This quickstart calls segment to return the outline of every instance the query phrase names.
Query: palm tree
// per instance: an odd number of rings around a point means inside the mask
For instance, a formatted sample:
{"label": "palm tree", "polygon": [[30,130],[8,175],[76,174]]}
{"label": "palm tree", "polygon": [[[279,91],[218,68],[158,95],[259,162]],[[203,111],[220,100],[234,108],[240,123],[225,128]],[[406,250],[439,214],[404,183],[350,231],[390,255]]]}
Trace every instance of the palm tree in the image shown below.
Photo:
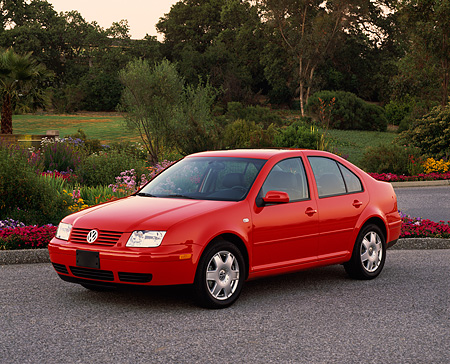
{"label": "palm tree", "polygon": [[32,58],[31,52],[24,55],[20,55],[16,53],[11,48],[0,53],[0,91],[1,113],[1,134],[12,134],[12,117],[13,105],[21,104],[21,100],[33,98],[33,104],[44,104],[46,100],[39,83],[53,74],[47,70],[44,65],[40,64]]}

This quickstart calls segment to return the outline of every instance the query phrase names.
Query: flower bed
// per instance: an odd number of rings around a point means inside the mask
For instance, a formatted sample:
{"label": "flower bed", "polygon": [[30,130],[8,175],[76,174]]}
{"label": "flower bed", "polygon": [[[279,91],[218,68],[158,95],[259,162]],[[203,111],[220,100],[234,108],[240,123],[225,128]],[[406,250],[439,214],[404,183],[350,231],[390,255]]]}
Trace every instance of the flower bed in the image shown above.
{"label": "flower bed", "polygon": [[432,221],[428,219],[414,218],[404,214],[400,213],[402,220],[402,228],[400,238],[423,238],[427,237],[438,238],[450,238],[450,221],[446,222],[443,221],[437,222]]}
{"label": "flower bed", "polygon": [[[10,226],[2,227],[4,222],[0,222],[0,246],[0,250],[25,249],[29,249],[46,248],[49,242],[55,235],[57,227],[52,225],[36,226],[24,226],[21,223],[17,222],[16,226]],[[10,222],[13,220],[6,220]]]}
{"label": "flower bed", "polygon": [[382,174],[375,173],[369,173],[372,177],[376,179],[381,181],[392,182],[415,181],[419,181],[442,180],[450,180],[450,172],[445,173],[438,173],[420,174],[412,176],[401,175],[397,175],[389,173],[380,173]]}

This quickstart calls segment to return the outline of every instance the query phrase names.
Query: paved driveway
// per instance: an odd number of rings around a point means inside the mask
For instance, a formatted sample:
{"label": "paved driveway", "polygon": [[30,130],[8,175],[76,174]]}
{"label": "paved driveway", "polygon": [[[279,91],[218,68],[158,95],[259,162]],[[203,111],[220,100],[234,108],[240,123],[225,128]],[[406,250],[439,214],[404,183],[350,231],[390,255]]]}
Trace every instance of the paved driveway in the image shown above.
{"label": "paved driveway", "polygon": [[106,292],[90,292],[79,286],[66,283],[58,278],[49,264],[39,264],[0,266],[0,363],[280,363],[449,363],[450,351],[450,282],[448,270],[450,250],[414,250],[410,251],[389,251],[384,272],[374,281],[356,281],[348,279],[341,266],[332,266],[294,274],[247,282],[241,297],[235,305],[225,310],[204,310],[193,305],[187,287],[178,287]]}

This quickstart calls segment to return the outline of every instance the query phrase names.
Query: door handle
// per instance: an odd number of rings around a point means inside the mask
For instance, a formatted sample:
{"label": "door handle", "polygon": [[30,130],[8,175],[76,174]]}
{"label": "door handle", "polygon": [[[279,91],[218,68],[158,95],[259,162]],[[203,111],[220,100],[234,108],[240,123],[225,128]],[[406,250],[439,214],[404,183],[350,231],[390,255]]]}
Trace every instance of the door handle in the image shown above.
{"label": "door handle", "polygon": [[363,205],[363,202],[356,200],[354,200],[352,205],[357,208],[358,208]]}
{"label": "door handle", "polygon": [[317,210],[309,207],[309,208],[306,209],[305,214],[308,214],[306,215],[311,216],[315,214],[316,212],[317,214]]}

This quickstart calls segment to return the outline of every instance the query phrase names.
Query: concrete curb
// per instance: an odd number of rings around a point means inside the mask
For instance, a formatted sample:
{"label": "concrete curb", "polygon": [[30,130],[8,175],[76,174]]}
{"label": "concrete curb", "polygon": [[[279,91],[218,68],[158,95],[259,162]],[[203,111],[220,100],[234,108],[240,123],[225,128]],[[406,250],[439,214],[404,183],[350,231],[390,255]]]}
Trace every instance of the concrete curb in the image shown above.
{"label": "concrete curb", "polygon": [[[0,265],[22,264],[43,263],[50,263],[49,254],[47,249],[30,249],[26,250],[0,250]],[[424,238],[408,238],[406,239],[401,239],[392,247],[388,250],[421,250],[444,249],[450,249],[450,239]]]}
{"label": "concrete curb", "polygon": [[411,187],[427,187],[446,186],[450,186],[450,180],[433,180],[431,181],[413,181],[395,182],[391,182],[391,184],[394,188]]}

